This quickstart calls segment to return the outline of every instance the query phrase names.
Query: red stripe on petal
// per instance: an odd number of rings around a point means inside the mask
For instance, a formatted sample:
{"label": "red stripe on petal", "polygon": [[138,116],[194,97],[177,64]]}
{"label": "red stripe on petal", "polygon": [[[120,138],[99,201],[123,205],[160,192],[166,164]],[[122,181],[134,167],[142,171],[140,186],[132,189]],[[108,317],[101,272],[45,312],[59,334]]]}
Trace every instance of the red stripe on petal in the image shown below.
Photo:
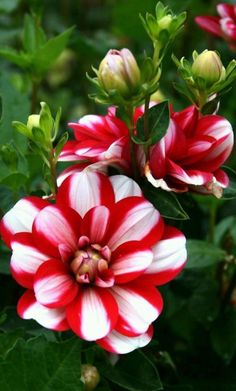
{"label": "red stripe on petal", "polygon": [[98,243],[101,245],[105,245],[104,238],[108,228],[109,224],[110,213],[109,209],[105,206],[98,206],[89,210],[85,216],[83,220],[82,232],[85,236],[89,237],[91,243]]}
{"label": "red stripe on petal", "polygon": [[33,287],[34,276],[39,266],[50,258],[47,254],[41,251],[36,247],[31,233],[19,233],[14,235],[11,245],[12,246],[11,269],[13,276],[18,283],[24,287],[32,289]]}
{"label": "red stripe on petal", "polygon": [[147,283],[151,283],[157,285],[161,285],[166,283],[170,281],[178,275],[184,267],[187,257],[186,243],[186,239],[182,232],[175,228],[166,225],[164,234],[162,239],[152,248],[154,256],[153,262],[149,266],[141,277],[141,279]]}
{"label": "red stripe on petal", "polygon": [[110,289],[118,305],[119,315],[115,328],[119,332],[128,336],[136,336],[145,332],[149,326],[161,313],[163,306],[163,301],[161,295],[154,286],[148,285],[143,285],[139,283],[131,283],[120,286],[115,286]]}
{"label": "red stripe on petal", "polygon": [[70,303],[76,296],[78,292],[78,285],[73,277],[69,273],[68,267],[59,260],[49,260],[40,266],[35,276],[34,283],[34,288],[35,294],[37,301],[48,308],[52,308],[63,307]]}
{"label": "red stripe on petal", "polygon": [[75,301],[67,307],[67,319],[73,331],[82,338],[86,340],[91,341],[102,338],[108,334],[113,328],[117,320],[118,314],[118,309],[116,301],[107,289],[99,288],[89,288],[81,289],[80,293]]}
{"label": "red stripe on petal", "polygon": [[34,319],[38,323],[44,327],[58,331],[64,331],[70,329],[67,322],[64,308],[56,309],[50,309],[42,305],[36,301],[33,291],[27,290],[21,297],[19,301],[18,300],[17,311],[19,316],[24,319]]}
{"label": "red stripe on petal", "polygon": [[129,241],[142,241],[146,243],[147,248],[157,242],[162,235],[164,223],[159,213],[150,202],[141,197],[129,197],[120,201],[111,208],[111,222],[107,236],[107,244],[113,251],[122,244]]}
{"label": "red stripe on petal", "polygon": [[103,174],[91,171],[85,169],[81,172],[74,174],[70,176],[64,181],[59,189],[57,196],[57,200],[58,204],[65,205],[69,206],[78,212],[82,217],[92,208],[99,205],[104,205],[108,206],[114,202],[114,193],[110,182],[108,178]]}
{"label": "red stripe on petal", "polygon": [[33,233],[34,239],[36,243],[40,243],[41,248],[46,248],[48,253],[53,257],[59,257],[60,255],[58,248],[59,245],[63,244],[68,246],[72,251],[76,251],[77,247],[77,243],[79,236],[80,229],[81,219],[77,212],[72,209],[65,206],[60,208],[54,205],[52,205],[43,209],[37,216],[34,222],[33,227]]}
{"label": "red stripe on petal", "polygon": [[146,247],[145,242],[143,245],[139,242],[131,241],[123,244],[116,249],[112,254],[112,259],[110,267],[114,274],[116,283],[121,284],[126,283],[136,278],[144,272],[152,262],[153,258],[153,254],[151,250]]}
{"label": "red stripe on petal", "polygon": [[104,349],[112,353],[120,354],[124,354],[129,353],[138,348],[141,348],[145,346],[151,341],[153,334],[153,328],[151,325],[148,330],[143,334],[139,336],[135,337],[128,337],[121,334],[114,330],[104,338],[96,341],[96,343]]}
{"label": "red stripe on petal", "polygon": [[213,34],[217,36],[222,36],[222,32],[220,26],[220,22],[219,24],[220,19],[219,17],[209,16],[199,16],[195,18],[195,22],[204,30]]}
{"label": "red stripe on petal", "polygon": [[48,202],[37,197],[32,196],[28,197],[22,199],[17,202],[13,208],[6,213],[0,223],[0,233],[4,241],[8,247],[10,247],[12,238],[15,233],[22,232],[31,232],[34,219],[40,210],[44,208],[50,204]]}

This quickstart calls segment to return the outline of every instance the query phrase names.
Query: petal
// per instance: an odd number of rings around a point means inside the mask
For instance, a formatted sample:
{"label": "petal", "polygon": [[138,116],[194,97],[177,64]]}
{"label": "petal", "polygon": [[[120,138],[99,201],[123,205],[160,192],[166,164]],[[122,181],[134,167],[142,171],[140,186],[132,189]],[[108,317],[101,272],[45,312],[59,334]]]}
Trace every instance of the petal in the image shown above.
{"label": "petal", "polygon": [[114,330],[104,338],[97,341],[95,342],[99,345],[104,349],[112,353],[123,354],[129,353],[130,352],[138,348],[141,348],[145,346],[151,341],[153,333],[153,328],[151,325],[147,331],[147,332],[136,337],[128,337],[121,334]]}
{"label": "petal", "polygon": [[105,245],[104,238],[109,225],[110,212],[108,208],[105,206],[98,206],[89,210],[85,216],[83,220],[82,233],[90,239],[91,243],[98,243],[101,245]]}
{"label": "petal", "polygon": [[229,17],[233,19],[235,18],[236,14],[235,12],[236,8],[234,5],[232,5],[224,3],[219,3],[221,4],[217,4],[217,6],[216,6],[218,14],[223,18],[225,17]]}
{"label": "petal", "polygon": [[31,233],[19,233],[14,235],[11,244],[13,253],[11,259],[11,271],[16,281],[21,285],[27,288],[33,289],[34,276],[39,266],[50,258],[45,252],[43,252],[36,247]]}
{"label": "petal", "polygon": [[107,237],[107,244],[113,251],[122,244],[128,241],[142,241],[146,244],[147,248],[157,242],[161,236],[163,231],[163,221],[158,211],[153,206],[153,205],[142,197],[129,197],[120,201],[111,208],[111,223],[109,227],[109,231]]}
{"label": "petal", "polygon": [[36,300],[41,304],[47,307],[52,308],[63,307],[70,303],[74,299],[78,292],[78,285],[72,275],[70,275],[70,271],[67,265],[63,264],[63,262],[55,259],[56,260],[49,260],[41,265],[37,271],[34,281],[34,289]]}
{"label": "petal", "polygon": [[18,201],[12,209],[5,214],[0,224],[0,232],[3,239],[6,244],[10,247],[12,237],[15,233],[22,232],[31,232],[34,219],[40,210],[49,205],[48,202],[37,197],[32,196],[28,197],[22,199]]}
{"label": "petal", "polygon": [[86,213],[89,210],[95,206],[102,205],[108,206],[114,202],[114,193],[110,182],[108,178],[103,174],[91,171],[85,169],[81,172],[74,174],[70,176],[64,181],[59,189],[57,196],[57,200],[58,204],[65,205],[69,206],[75,210],[83,217]]}
{"label": "petal", "polygon": [[202,185],[212,181],[213,177],[212,173],[199,170],[193,170],[191,169],[185,170],[177,164],[170,160],[168,160],[168,175],[181,182],[191,185]]}
{"label": "petal", "polygon": [[27,290],[22,296],[19,301],[17,307],[17,311],[19,316],[24,319],[34,319],[38,323],[44,327],[58,331],[68,330],[69,328],[66,318],[65,311],[63,308],[57,309],[50,309],[42,305],[36,301],[33,291]]}
{"label": "petal", "polygon": [[114,175],[109,178],[113,188],[115,196],[115,201],[118,202],[118,201],[127,197],[134,196],[142,196],[142,192],[138,184],[132,179],[123,175]]}
{"label": "petal", "polygon": [[54,205],[50,205],[39,212],[34,222],[33,227],[33,233],[34,239],[36,243],[40,243],[40,248],[46,248],[48,253],[53,257],[57,257],[61,256],[59,251],[58,246],[62,244],[67,245],[74,252],[77,248],[77,243],[79,236],[80,229],[81,219],[77,212],[72,209],[65,206],[60,208]]}
{"label": "petal", "polygon": [[195,18],[195,22],[204,30],[213,34],[220,37],[222,36],[222,32],[220,26],[220,22],[219,24],[220,19],[219,17],[209,16],[199,16]]}
{"label": "petal", "polygon": [[117,320],[118,312],[117,304],[112,295],[105,288],[92,288],[88,287],[88,288],[81,289],[80,293],[75,301],[67,307],[67,319],[73,331],[82,338],[86,340],[91,341],[102,338],[108,334],[113,328]]}
{"label": "petal", "polygon": [[113,295],[118,305],[119,316],[115,327],[116,331],[128,336],[136,336],[146,332],[151,323],[158,317],[162,310],[163,306],[163,301],[161,296],[154,286],[150,285],[143,285],[139,283],[131,283],[126,285],[112,287],[110,291]]}
{"label": "petal", "polygon": [[132,280],[136,278],[144,272],[152,262],[153,258],[153,254],[151,250],[146,248],[147,245],[141,246],[140,242],[135,242],[133,241],[125,243],[120,246],[113,252],[111,265],[110,267],[114,274],[116,283],[121,284],[125,283]]}
{"label": "petal", "polygon": [[182,232],[175,228],[170,226],[166,226],[162,240],[161,240],[152,248],[154,256],[153,262],[149,266],[141,277],[143,281],[158,285],[164,284],[168,282],[173,279],[176,275],[180,273],[185,263],[187,258],[186,243],[186,239]]}
{"label": "petal", "polygon": [[63,148],[61,152],[58,160],[61,161],[74,161],[83,160],[84,158],[78,155],[76,151],[77,143],[77,141],[73,140],[69,140],[71,141],[67,141]]}
{"label": "petal", "polygon": [[70,166],[66,169],[60,173],[60,174],[57,178],[57,186],[60,187],[62,183],[66,178],[75,173],[77,173],[84,170],[89,164],[88,162],[86,163],[81,163],[75,164],[71,166]]}
{"label": "petal", "polygon": [[223,170],[219,169],[218,170],[214,172],[214,177],[219,186],[221,186],[223,188],[227,188],[229,184],[229,178],[228,176]]}

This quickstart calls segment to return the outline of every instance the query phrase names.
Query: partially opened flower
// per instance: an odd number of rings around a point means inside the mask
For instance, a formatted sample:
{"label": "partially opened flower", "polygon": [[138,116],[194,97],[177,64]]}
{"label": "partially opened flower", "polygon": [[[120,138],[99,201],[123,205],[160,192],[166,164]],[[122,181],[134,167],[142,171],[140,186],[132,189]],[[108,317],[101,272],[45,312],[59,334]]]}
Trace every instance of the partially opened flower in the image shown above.
{"label": "partially opened flower", "polygon": [[128,169],[130,160],[129,155],[129,133],[126,124],[118,118],[109,113],[107,116],[87,115],[83,117],[76,123],[69,123],[69,125],[74,131],[75,140],[68,141],[65,145],[60,155],[60,161],[67,161],[86,160],[90,163],[101,161],[106,161],[109,163],[117,164],[122,168]]}
{"label": "partially opened flower", "polygon": [[192,189],[199,192],[208,193],[212,193],[218,197],[221,196],[222,189],[228,186],[228,176],[219,168],[230,155],[233,145],[233,133],[231,125],[225,118],[217,115],[211,115],[201,116],[195,106],[191,106],[180,112],[176,112],[172,113],[170,123],[165,137],[152,147],[150,153],[150,160],[145,168],[145,172],[148,179],[155,187],[160,187],[166,190],[180,192],[185,192]]}
{"label": "partially opened flower", "polygon": [[236,5],[224,3],[217,4],[217,9],[219,16],[199,16],[195,18],[196,23],[204,30],[216,36],[221,37],[226,40],[231,48],[235,50],[236,48]]}
{"label": "partially opened flower", "polygon": [[64,330],[71,329],[83,339],[96,342],[109,351],[119,353],[126,353],[147,344],[152,336],[152,323],[159,315],[162,309],[162,298],[155,286],[168,282],[180,272],[186,260],[185,237],[179,230],[165,225],[158,211],[142,196],[140,188],[133,180],[121,175],[108,178],[104,174],[88,171],[86,169],[65,179],[59,190],[55,205],[35,197],[30,197],[20,200],[4,217],[1,223],[1,233],[4,240],[12,248],[11,271],[17,282],[27,289],[18,303],[18,314],[25,319],[34,319],[43,326],[55,330]]}

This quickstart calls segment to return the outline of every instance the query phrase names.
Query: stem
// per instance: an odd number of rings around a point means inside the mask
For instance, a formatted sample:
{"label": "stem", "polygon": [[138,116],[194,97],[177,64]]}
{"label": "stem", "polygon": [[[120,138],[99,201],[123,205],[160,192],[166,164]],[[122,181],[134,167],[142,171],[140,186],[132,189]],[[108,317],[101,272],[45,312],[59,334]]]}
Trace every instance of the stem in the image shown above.
{"label": "stem", "polygon": [[210,209],[209,221],[209,225],[208,242],[211,243],[212,243],[214,239],[215,229],[216,218],[217,206],[216,204],[213,204]]}
{"label": "stem", "polygon": [[223,312],[225,310],[228,303],[229,302],[233,292],[236,286],[236,268],[233,274],[232,278],[224,296],[221,305],[221,311]]}
{"label": "stem", "polygon": [[39,84],[35,81],[34,80],[32,86],[31,103],[31,113],[35,113],[36,109],[38,94],[38,90]]}
{"label": "stem", "polygon": [[57,179],[56,164],[57,162],[54,156],[54,154],[53,149],[52,149],[49,155],[50,170],[51,178],[51,188],[53,195],[56,195],[57,191]]}
{"label": "stem", "polygon": [[133,114],[134,110],[133,106],[126,106],[126,108],[125,108],[128,119],[128,126],[130,138],[130,152],[132,171],[134,179],[137,179],[138,175],[138,172],[136,158],[135,144],[132,139],[132,135],[134,134],[134,129]]}
{"label": "stem", "polygon": [[[145,99],[144,119],[144,128],[145,140],[148,140],[149,136],[149,111],[150,95],[147,95]],[[144,145],[144,149],[147,161],[149,158],[149,147],[148,145]]]}

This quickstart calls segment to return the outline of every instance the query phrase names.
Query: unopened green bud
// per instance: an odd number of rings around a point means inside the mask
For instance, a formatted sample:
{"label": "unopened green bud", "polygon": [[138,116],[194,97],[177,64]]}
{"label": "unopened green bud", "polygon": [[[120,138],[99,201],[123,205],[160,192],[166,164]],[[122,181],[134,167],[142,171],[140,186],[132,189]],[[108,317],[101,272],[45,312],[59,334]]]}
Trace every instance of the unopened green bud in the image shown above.
{"label": "unopened green bud", "polygon": [[123,97],[127,97],[131,95],[134,90],[139,86],[140,80],[140,71],[136,61],[132,53],[127,49],[125,48],[120,51],[114,49],[110,50],[100,64],[98,72],[98,78],[101,85],[104,89],[108,93],[115,90],[119,92]]}
{"label": "unopened green bud", "polygon": [[27,126],[27,128],[30,130],[32,130],[33,127],[38,128],[40,127],[40,115],[34,114],[33,114],[28,117]]}
{"label": "unopened green bud", "polygon": [[98,371],[96,367],[89,364],[83,364],[81,367],[81,380],[84,384],[84,387],[86,391],[93,391],[96,387],[98,384],[100,380],[100,376]]}
{"label": "unopened green bud", "polygon": [[163,17],[159,20],[158,21],[158,26],[160,30],[164,30],[164,29],[168,30],[168,28],[170,25],[173,19],[173,17],[169,14]]}
{"label": "unopened green bud", "polygon": [[206,50],[201,53],[201,54],[197,56],[193,63],[192,68],[192,72],[194,77],[199,77],[205,80],[207,86],[210,86],[219,81],[224,80],[225,76],[225,69],[222,64],[221,60],[219,56],[215,51]]}

